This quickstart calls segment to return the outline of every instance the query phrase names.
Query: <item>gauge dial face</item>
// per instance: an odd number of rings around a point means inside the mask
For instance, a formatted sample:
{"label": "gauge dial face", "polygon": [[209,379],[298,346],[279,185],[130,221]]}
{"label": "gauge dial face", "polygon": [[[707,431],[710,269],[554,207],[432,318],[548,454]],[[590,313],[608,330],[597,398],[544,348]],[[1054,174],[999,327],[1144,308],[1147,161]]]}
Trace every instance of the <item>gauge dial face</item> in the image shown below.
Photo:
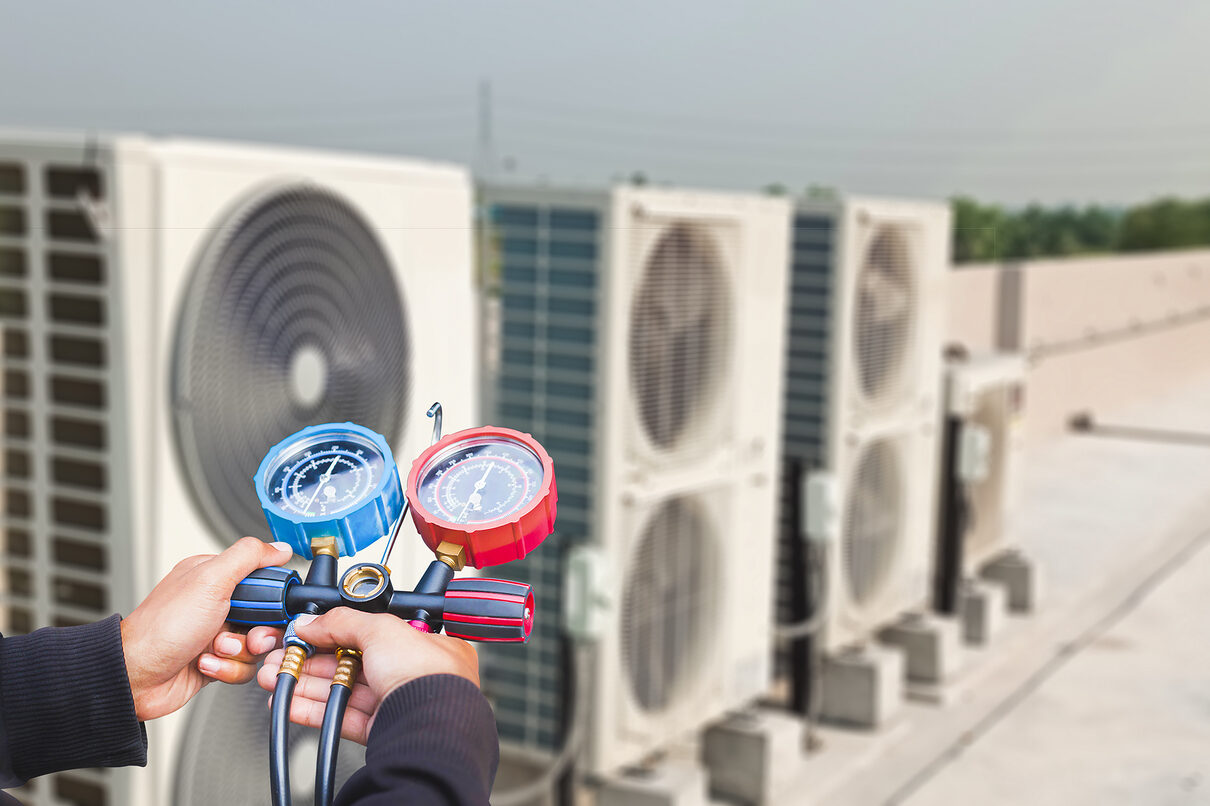
{"label": "gauge dial face", "polygon": [[431,514],[447,522],[458,524],[482,524],[507,519],[531,503],[541,490],[543,478],[543,463],[532,450],[518,442],[499,437],[479,437],[458,443],[434,457],[424,466],[417,483],[417,502]]}
{"label": "gauge dial face", "polygon": [[340,516],[356,508],[371,496],[383,474],[385,465],[384,457],[371,442],[354,433],[334,431],[286,448],[265,478],[266,492],[274,505],[286,516],[311,518]]}

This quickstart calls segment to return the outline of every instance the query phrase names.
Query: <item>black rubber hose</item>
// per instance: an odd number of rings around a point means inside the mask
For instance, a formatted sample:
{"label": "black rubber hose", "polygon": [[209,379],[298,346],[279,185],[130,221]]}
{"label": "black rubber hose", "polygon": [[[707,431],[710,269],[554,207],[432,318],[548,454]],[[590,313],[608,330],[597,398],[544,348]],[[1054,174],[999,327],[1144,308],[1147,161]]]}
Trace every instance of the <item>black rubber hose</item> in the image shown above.
{"label": "black rubber hose", "polygon": [[290,806],[289,757],[288,733],[290,705],[297,680],[290,673],[278,673],[272,704],[272,715],[270,741],[270,777],[272,802],[273,806]]}
{"label": "black rubber hose", "polygon": [[330,806],[334,801],[338,751],[344,715],[351,695],[351,688],[334,683],[331,688],[324,715],[321,731],[316,770],[315,797],[315,806]]}

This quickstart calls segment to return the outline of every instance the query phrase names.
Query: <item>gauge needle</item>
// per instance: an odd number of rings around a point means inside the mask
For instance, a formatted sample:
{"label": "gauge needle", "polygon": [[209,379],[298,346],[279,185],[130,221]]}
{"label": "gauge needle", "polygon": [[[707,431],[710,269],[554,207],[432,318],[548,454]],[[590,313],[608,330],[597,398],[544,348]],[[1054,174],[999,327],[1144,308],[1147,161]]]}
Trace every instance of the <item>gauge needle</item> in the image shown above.
{"label": "gauge needle", "polygon": [[312,496],[304,510],[304,514],[308,514],[310,509],[317,497],[320,491],[329,481],[334,470],[339,461],[339,455],[333,459],[331,464],[328,468],[322,475],[318,483]]}
{"label": "gauge needle", "polygon": [[480,499],[479,492],[485,487],[487,478],[494,466],[489,464],[487,469],[479,480],[475,483],[473,492],[468,496],[468,500],[462,512],[459,517],[459,522],[464,522],[469,509],[474,502]]}

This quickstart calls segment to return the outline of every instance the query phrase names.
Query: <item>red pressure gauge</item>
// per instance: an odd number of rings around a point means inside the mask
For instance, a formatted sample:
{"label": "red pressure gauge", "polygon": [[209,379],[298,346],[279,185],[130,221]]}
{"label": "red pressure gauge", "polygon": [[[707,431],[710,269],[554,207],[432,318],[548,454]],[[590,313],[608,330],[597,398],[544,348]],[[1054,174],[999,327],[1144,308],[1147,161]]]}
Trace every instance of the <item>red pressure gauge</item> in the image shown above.
{"label": "red pressure gauge", "polygon": [[480,568],[524,558],[553,531],[558,502],[552,459],[542,446],[528,434],[501,427],[488,426],[464,430],[447,436],[425,450],[412,464],[405,490],[416,529],[428,547],[434,550],[445,540],[464,547],[467,564]]}

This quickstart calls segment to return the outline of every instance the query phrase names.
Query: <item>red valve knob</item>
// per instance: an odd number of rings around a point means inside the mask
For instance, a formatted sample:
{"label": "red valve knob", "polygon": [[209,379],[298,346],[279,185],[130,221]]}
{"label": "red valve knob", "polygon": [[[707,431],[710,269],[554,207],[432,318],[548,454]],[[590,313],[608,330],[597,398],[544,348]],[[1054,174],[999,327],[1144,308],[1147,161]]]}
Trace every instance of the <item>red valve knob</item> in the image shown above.
{"label": "red valve knob", "polygon": [[531,585],[505,580],[478,578],[451,580],[445,594],[444,621],[446,634],[467,640],[485,642],[526,642],[532,629],[534,612],[534,597]]}

